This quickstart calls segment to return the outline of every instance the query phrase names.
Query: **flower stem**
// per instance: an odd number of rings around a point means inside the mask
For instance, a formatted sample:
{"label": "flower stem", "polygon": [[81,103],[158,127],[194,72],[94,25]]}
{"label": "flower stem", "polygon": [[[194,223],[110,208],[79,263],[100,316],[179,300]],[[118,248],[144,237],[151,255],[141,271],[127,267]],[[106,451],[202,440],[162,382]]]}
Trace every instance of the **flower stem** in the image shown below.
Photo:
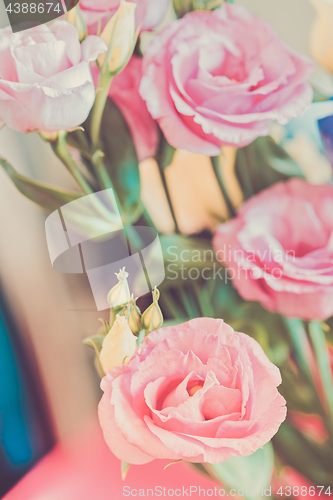
{"label": "flower stem", "polygon": [[54,151],[59,158],[65,165],[68,169],[74,178],[81,189],[85,194],[92,194],[93,191],[86,179],[77,166],[70,153],[67,146],[66,140],[67,132],[61,131],[63,132],[59,132],[58,137],[56,144],[53,143],[52,147]]}
{"label": "flower stem", "polygon": [[160,174],[163,186],[167,199],[172,218],[175,226],[175,233],[180,234],[180,232],[176,216],[174,210],[171,198],[169,189],[167,183],[163,165],[162,166],[160,162],[157,162],[158,164]]}
{"label": "flower stem", "polygon": [[236,216],[236,212],[233,206],[229,196],[224,182],[223,177],[221,170],[220,157],[218,156],[217,156],[209,158],[211,159],[211,163],[222,194],[227,207],[229,218],[234,217]]}
{"label": "flower stem", "polygon": [[312,381],[312,376],[305,350],[309,350],[310,346],[306,331],[303,324],[302,320],[298,319],[291,319],[283,317],[283,320],[286,326],[296,351],[296,355],[299,363],[304,373],[308,379]]}
{"label": "flower stem", "polygon": [[100,148],[100,133],[102,121],[103,114],[108,96],[109,91],[113,76],[109,71],[102,69],[100,76],[97,93],[92,115],[91,128],[91,136],[94,152]]}
{"label": "flower stem", "polygon": [[324,332],[320,324],[315,321],[309,322],[309,332],[310,336],[317,360],[322,383],[326,401],[327,405],[327,409],[331,418],[333,423],[333,382],[330,364],[330,361],[327,348],[326,337]]}

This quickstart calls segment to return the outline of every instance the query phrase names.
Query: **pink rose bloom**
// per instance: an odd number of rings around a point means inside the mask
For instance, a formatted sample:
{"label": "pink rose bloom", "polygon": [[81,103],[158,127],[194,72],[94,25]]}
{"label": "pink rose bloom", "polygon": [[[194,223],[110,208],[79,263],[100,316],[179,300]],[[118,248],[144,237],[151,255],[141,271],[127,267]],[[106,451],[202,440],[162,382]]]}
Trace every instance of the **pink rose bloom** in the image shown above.
{"label": "pink rose bloom", "polygon": [[224,263],[229,270],[234,285],[245,300],[257,300],[267,309],[289,317],[297,317],[307,320],[323,320],[333,315],[333,246],[332,242],[333,220],[333,187],[329,185],[310,185],[304,180],[295,178],[285,182],[278,183],[253,197],[242,205],[236,218],[218,226],[213,239],[213,245],[219,260]]}
{"label": "pink rose bloom", "polygon": [[[133,56],[123,71],[114,77],[110,88],[109,95],[120,109],[130,129],[136,149],[137,155],[140,162],[155,155],[158,146],[159,136],[157,125],[149,113],[145,103],[139,94],[138,89],[142,73],[142,59],[136,56]],[[96,87],[98,83],[99,71],[95,64],[92,68],[93,77]]]}
{"label": "pink rose bloom", "polygon": [[199,318],[177,326],[165,328],[152,332],[138,349],[128,365],[122,365],[108,372],[101,384],[104,393],[99,406],[99,417],[106,441],[112,452],[120,459],[133,464],[142,464],[157,459],[182,460],[194,462],[220,463],[233,456],[243,456],[252,454],[270,440],[284,420],[286,413],[285,401],[276,388],[281,382],[280,371],[268,359],[259,344],[252,338],[242,333],[236,332],[221,319]]}
{"label": "pink rose bloom", "polygon": [[148,108],[153,117],[157,119],[171,146],[210,156],[220,155],[222,145],[244,147],[260,136],[268,135],[270,121],[275,120],[284,125],[292,118],[300,116],[312,101],[312,91],[310,85],[304,82],[313,70],[313,63],[306,57],[296,53],[284,44],[266,22],[243,7],[224,3],[222,7],[211,12],[195,11],[172,23],[156,36],[145,52],[144,59],[144,75],[140,89],[141,95],[147,102]]}
{"label": "pink rose bloom", "polygon": [[[79,5],[83,15],[83,17],[88,27],[89,33],[96,33],[99,20],[101,23],[101,27],[103,28],[108,20],[115,14],[120,4],[120,0],[80,0]],[[136,25],[138,28],[141,24],[141,31],[150,30],[159,24],[165,16],[169,0],[126,0],[137,4],[136,11]]]}
{"label": "pink rose bloom", "polygon": [[90,69],[89,63],[95,60],[99,54],[107,50],[106,44],[100,37],[94,36],[88,37],[81,45],[79,41],[78,32],[74,26],[65,21],[58,20],[49,26],[43,25],[14,34],[9,27],[0,30],[0,121],[4,122],[12,129],[26,133],[39,130],[50,132],[75,128],[85,121],[93,105],[95,98],[95,89]]}

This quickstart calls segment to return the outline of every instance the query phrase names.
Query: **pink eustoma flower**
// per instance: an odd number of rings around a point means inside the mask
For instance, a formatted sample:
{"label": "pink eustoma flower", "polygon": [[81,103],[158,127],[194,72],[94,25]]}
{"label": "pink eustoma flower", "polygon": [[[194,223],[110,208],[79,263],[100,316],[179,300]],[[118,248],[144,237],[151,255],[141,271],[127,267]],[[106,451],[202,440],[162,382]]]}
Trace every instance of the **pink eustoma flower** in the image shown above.
{"label": "pink eustoma flower", "polygon": [[306,320],[323,320],[333,315],[333,187],[329,185],[311,185],[302,179],[294,178],[289,181],[276,184],[245,202],[238,211],[237,217],[218,227],[213,238],[213,245],[218,258],[228,268],[235,287],[244,299],[258,301],[268,310],[278,312],[287,317],[294,317]]}
{"label": "pink eustoma flower", "polygon": [[233,456],[243,456],[252,454],[270,440],[284,420],[286,413],[285,401],[276,388],[281,382],[280,371],[268,359],[259,344],[249,336],[236,332],[220,319],[199,318],[177,326],[164,328],[150,333],[127,365],[122,365],[108,372],[101,384],[104,394],[99,405],[99,417],[105,439],[112,452],[120,459],[133,464],[142,464],[157,459],[182,460],[194,462],[220,463]]}
{"label": "pink eustoma flower", "polygon": [[284,125],[292,118],[300,116],[312,101],[312,89],[304,80],[313,72],[313,63],[306,57],[296,53],[281,41],[270,26],[262,19],[241,6],[225,3],[221,8],[208,12],[198,10],[187,14],[181,19],[173,22],[157,35],[147,49],[144,56],[144,74],[140,88],[141,95],[147,102],[148,108],[153,117],[157,119],[171,146],[210,156],[220,155],[222,145],[244,147],[260,136],[268,136],[270,123],[275,120]]}
{"label": "pink eustoma flower", "polygon": [[[112,83],[110,87],[109,95],[120,109],[130,129],[133,138],[139,162],[154,156],[158,147],[159,136],[157,124],[148,112],[145,101],[141,97],[138,91],[142,73],[142,59],[133,55],[128,64],[122,72],[113,77]],[[92,72],[96,87],[98,85],[99,71],[95,64],[92,68]]]}
{"label": "pink eustoma flower", "polygon": [[[88,27],[89,33],[96,33],[99,23],[102,29],[109,18],[113,16],[119,7],[121,0],[80,0],[79,5],[83,15],[83,17]],[[142,30],[140,31],[150,30],[157,26],[162,20],[166,13],[169,0],[126,0],[137,4],[136,5],[136,26]]]}
{"label": "pink eustoma flower", "polygon": [[97,56],[107,50],[106,44],[100,37],[90,36],[80,45],[78,32],[74,26],[64,20],[58,20],[49,26],[43,25],[14,34],[10,28],[0,29],[0,121],[5,123],[11,128],[25,133],[40,130],[51,132],[75,128],[85,121],[94,103],[95,97],[95,89],[90,69],[90,62],[96,60]]}

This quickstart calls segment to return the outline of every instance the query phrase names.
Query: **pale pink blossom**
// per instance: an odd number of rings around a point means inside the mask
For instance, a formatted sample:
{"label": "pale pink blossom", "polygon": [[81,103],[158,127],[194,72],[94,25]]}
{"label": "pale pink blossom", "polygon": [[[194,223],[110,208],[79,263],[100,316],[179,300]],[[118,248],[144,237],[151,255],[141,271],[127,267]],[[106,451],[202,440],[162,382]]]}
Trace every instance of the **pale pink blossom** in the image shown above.
{"label": "pale pink blossom", "polygon": [[159,123],[170,144],[175,147],[210,156],[220,155],[222,145],[242,147],[250,143],[259,136],[269,135],[269,124],[276,119],[281,125],[302,114],[312,101],[312,88],[304,81],[313,72],[313,64],[309,58],[295,52],[281,41],[270,26],[261,18],[239,5],[232,5],[225,2],[222,7],[210,12],[197,10],[170,24],[155,37],[144,53],[144,74],[140,88],[141,95],[146,100],[150,113]]}
{"label": "pale pink blossom", "polygon": [[280,371],[268,359],[260,346],[253,338],[235,331],[220,319],[199,318],[177,326],[165,328],[152,332],[140,346],[128,365],[123,365],[108,372],[101,384],[104,394],[99,406],[99,417],[105,439],[112,452],[120,459],[133,464],[141,464],[149,462],[156,458],[162,459],[217,463],[223,462],[232,456],[243,456],[252,454],[270,440],[284,420],[286,413],[285,401],[276,388],[281,382]]}
{"label": "pale pink blossom", "polygon": [[80,45],[78,32],[74,26],[63,20],[57,20],[49,26],[43,25],[28,30],[13,34],[10,28],[0,29],[0,121],[5,123],[11,128],[25,133],[40,130],[51,132],[75,128],[85,121],[94,103],[95,97],[95,89],[90,69],[90,62],[95,60],[99,54],[107,50],[107,46],[101,38],[96,36],[90,36]]}
{"label": "pale pink blossom", "polygon": [[213,245],[218,258],[228,269],[234,285],[245,300],[259,301],[266,309],[277,312],[288,317],[297,317],[306,320],[321,320],[333,316],[333,187],[329,185],[311,185],[302,179],[295,178],[288,181],[275,184],[244,203],[239,210],[237,217],[218,227],[213,239]]}

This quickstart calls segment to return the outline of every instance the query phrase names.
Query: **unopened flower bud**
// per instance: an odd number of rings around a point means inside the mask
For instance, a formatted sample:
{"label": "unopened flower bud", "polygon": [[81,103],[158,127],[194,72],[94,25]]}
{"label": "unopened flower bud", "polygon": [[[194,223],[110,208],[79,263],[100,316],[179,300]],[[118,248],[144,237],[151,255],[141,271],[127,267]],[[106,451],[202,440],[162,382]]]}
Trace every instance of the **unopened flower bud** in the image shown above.
{"label": "unopened flower bud", "polygon": [[125,270],[125,267],[118,272],[120,273],[116,273],[119,282],[111,289],[108,295],[107,299],[109,303],[111,308],[114,308],[123,305],[125,305],[131,300],[129,287],[128,284],[127,279],[129,275]]}
{"label": "unopened flower bud", "polygon": [[125,316],[128,321],[129,326],[132,332],[137,337],[142,329],[141,314],[141,312],[139,308],[136,304],[136,300],[132,295],[131,301],[128,303],[126,313],[125,311]]}
{"label": "unopened flower bud", "polygon": [[160,295],[159,289],[155,288],[152,293],[153,302],[144,312],[141,319],[143,327],[146,331],[146,335],[147,334],[162,327],[163,323],[163,315],[158,303]]}
{"label": "unopened flower bud", "polygon": [[100,55],[98,58],[98,64],[102,67],[107,60],[108,70],[113,74],[119,73],[127,63],[132,55],[135,45],[138,33],[135,29],[135,15],[136,3],[121,0],[120,5],[117,11],[114,15],[108,22],[100,36],[106,42],[109,47],[108,52]]}
{"label": "unopened flower bud", "polygon": [[105,373],[110,370],[124,363],[128,363],[130,359],[133,355],[137,347],[136,339],[132,333],[124,316],[117,316],[113,326],[108,334],[105,338],[102,345],[102,349],[100,353],[100,361]]}
{"label": "unopened flower bud", "polygon": [[68,11],[66,15],[66,21],[70,23],[76,27],[79,33],[79,38],[80,42],[84,40],[86,38],[87,34],[87,29],[81,13],[81,11],[78,5],[77,6]]}

